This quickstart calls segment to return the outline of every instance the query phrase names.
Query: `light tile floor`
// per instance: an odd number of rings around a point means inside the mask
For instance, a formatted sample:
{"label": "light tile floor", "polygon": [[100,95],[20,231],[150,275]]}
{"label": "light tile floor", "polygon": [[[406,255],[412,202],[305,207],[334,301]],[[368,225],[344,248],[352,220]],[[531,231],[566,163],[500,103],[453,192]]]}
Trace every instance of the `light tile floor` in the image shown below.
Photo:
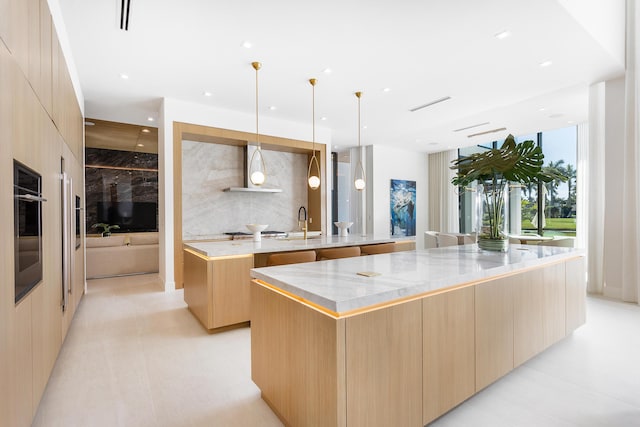
{"label": "light tile floor", "polygon": [[[282,426],[278,419],[261,399],[259,390],[250,379],[250,328],[245,328],[209,335],[187,310],[182,291],[167,293],[161,292],[157,274],[88,281],[88,292],[80,306],[60,354],[34,420],[34,426],[168,426]],[[640,426],[640,306],[595,298],[588,298],[588,323],[570,336],[522,366],[430,425],[437,426]]]}

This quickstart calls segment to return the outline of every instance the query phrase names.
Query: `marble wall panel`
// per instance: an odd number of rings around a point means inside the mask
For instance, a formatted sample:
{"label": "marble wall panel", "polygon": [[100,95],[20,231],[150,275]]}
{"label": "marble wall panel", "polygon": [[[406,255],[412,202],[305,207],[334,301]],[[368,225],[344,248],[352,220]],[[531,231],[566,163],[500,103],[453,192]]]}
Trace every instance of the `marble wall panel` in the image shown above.
{"label": "marble wall panel", "polygon": [[307,171],[307,155],[263,150],[267,171],[267,180],[265,187],[283,189],[282,193],[244,193],[222,192],[225,187],[242,187],[244,183],[244,151],[242,147],[189,141],[182,141],[182,191],[183,239],[189,240],[219,235],[225,232],[240,231],[248,232],[244,224],[253,223],[269,224],[268,230],[289,231],[298,230],[297,213],[301,205],[306,207],[307,201],[306,175]]}
{"label": "marble wall panel", "polygon": [[[124,151],[89,148],[87,147],[85,157],[86,166],[85,171],[86,217],[86,229],[89,234],[97,232],[93,225],[105,220],[98,218],[98,202],[145,202],[158,204],[158,174],[157,170],[158,165],[157,154],[128,152]],[[123,228],[121,232],[127,231]]]}

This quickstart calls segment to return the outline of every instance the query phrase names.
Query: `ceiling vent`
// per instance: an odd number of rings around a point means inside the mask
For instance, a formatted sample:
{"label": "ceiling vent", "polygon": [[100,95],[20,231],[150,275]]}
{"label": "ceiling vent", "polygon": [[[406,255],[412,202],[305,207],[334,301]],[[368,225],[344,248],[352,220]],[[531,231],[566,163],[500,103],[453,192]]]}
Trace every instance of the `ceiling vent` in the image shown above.
{"label": "ceiling vent", "polygon": [[483,122],[485,123],[481,123],[465,127],[454,130],[452,131],[454,132],[458,132],[482,126],[490,124],[490,122]]}
{"label": "ceiling vent", "polygon": [[450,95],[445,97],[441,98],[422,105],[417,107],[415,107],[409,110],[411,112],[415,112],[422,109],[451,99]]}
{"label": "ceiling vent", "polygon": [[472,137],[484,135],[488,134],[503,131],[507,129],[504,127],[500,128],[477,133],[468,135],[468,138],[472,138]]}

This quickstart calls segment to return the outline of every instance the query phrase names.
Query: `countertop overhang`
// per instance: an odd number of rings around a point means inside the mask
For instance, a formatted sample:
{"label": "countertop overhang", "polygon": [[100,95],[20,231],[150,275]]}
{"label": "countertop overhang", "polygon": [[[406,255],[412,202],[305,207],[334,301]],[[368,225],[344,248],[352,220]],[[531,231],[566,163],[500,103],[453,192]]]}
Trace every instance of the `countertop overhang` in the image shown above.
{"label": "countertop overhang", "polygon": [[[476,245],[468,245],[366,256],[272,267],[255,268],[251,270],[252,277],[285,293],[309,303],[332,315],[340,317],[365,308],[437,292],[447,289],[476,283],[493,278],[585,255],[581,249],[558,247],[511,244],[508,252],[503,253],[480,250]],[[371,277],[361,276],[358,272],[373,272],[379,274]]]}
{"label": "countertop overhang", "polygon": [[372,236],[370,235],[364,236],[350,235],[345,237],[335,236],[324,236],[309,238],[305,240],[297,237],[293,238],[264,238],[259,242],[255,242],[251,239],[241,240],[231,240],[211,242],[192,242],[184,243],[184,248],[189,249],[201,255],[212,258],[261,253],[282,252],[288,251],[307,250],[336,247],[383,243],[401,241],[414,240],[415,236],[407,237]]}

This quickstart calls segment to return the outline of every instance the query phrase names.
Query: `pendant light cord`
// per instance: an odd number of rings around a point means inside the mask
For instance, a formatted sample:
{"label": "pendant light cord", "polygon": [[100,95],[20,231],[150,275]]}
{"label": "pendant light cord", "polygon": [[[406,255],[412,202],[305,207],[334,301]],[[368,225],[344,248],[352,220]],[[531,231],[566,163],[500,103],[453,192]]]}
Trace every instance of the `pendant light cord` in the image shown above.
{"label": "pendant light cord", "polygon": [[252,65],[256,72],[256,91],[255,95],[256,103],[256,140],[258,147],[260,149],[259,132],[259,94],[259,88],[258,71],[261,67],[261,63],[259,62],[252,62]]}

